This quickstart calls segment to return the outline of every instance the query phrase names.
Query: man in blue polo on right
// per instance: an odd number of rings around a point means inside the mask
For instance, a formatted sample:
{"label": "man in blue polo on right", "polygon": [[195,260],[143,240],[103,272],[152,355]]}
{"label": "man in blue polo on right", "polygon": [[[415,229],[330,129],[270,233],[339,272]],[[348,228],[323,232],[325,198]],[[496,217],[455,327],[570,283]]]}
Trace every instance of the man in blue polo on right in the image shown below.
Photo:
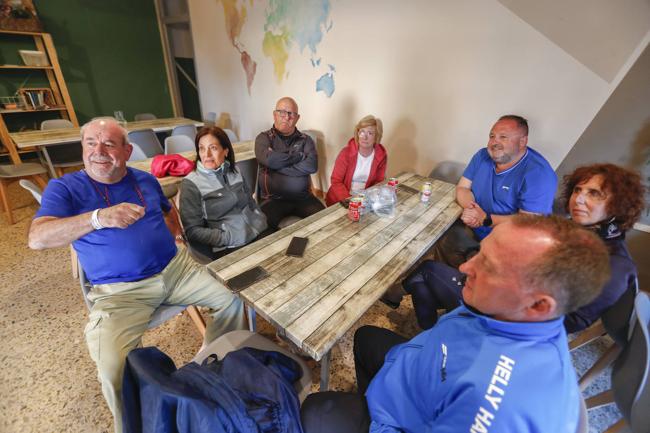
{"label": "man in blue polo on right", "polygon": [[487,146],[476,153],[469,163],[456,187],[456,201],[464,208],[460,219],[435,246],[435,259],[457,268],[478,250],[479,242],[489,234],[493,226],[506,220],[516,213],[550,214],[557,185],[557,177],[550,165],[542,155],[528,146],[528,121],[519,115],[504,115],[495,123],[490,132]]}

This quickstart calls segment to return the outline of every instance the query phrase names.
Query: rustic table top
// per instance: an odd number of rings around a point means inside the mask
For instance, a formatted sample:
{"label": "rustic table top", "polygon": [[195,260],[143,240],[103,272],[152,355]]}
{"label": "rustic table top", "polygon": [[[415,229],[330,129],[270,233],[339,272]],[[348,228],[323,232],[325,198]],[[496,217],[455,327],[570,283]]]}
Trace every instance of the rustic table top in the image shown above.
{"label": "rustic table top", "polygon": [[[211,263],[206,267],[214,276],[223,282],[255,266],[262,266],[270,275],[238,293],[242,299],[295,344],[316,360],[320,360],[344,334],[386,290],[423,255],[460,215],[462,209],[455,203],[455,185],[407,173],[399,176],[400,185],[405,186],[398,189],[398,204],[394,218],[381,218],[371,212],[363,216],[360,222],[352,222],[347,218],[348,210],[339,205],[330,207]],[[304,256],[300,258],[285,256],[285,250],[293,236],[308,237],[309,241]],[[418,192],[424,181],[432,182],[432,194],[429,203],[421,203]]]}
{"label": "rustic table top", "polygon": [[[10,133],[12,139],[19,149],[37,146],[46,146],[70,143],[80,142],[80,128],[75,127],[60,129],[44,130]],[[142,129],[152,129],[156,132],[168,131],[172,129],[176,126],[191,124],[202,127],[203,123],[190,119],[179,117],[177,118],[169,118],[140,121],[127,122],[126,127],[129,132]]]}

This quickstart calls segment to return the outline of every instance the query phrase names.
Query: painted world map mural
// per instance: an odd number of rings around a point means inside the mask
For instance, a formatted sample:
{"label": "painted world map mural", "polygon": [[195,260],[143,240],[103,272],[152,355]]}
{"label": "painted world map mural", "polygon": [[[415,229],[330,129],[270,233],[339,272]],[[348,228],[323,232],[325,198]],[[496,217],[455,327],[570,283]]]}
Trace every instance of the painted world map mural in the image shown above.
{"label": "painted world map mural", "polygon": [[318,53],[319,46],[326,34],[331,30],[333,23],[330,17],[331,5],[329,0],[220,0],[224,10],[225,28],[230,42],[240,55],[240,60],[246,79],[249,95],[256,76],[258,60],[253,59],[240,39],[242,32],[245,32],[248,19],[248,10],[257,4],[265,7],[264,36],[260,42],[263,55],[272,62],[275,81],[280,84],[289,77],[287,62],[295,45],[299,53],[317,71],[314,85],[316,92],[322,92],[329,98],[335,93],[335,66],[325,62]]}

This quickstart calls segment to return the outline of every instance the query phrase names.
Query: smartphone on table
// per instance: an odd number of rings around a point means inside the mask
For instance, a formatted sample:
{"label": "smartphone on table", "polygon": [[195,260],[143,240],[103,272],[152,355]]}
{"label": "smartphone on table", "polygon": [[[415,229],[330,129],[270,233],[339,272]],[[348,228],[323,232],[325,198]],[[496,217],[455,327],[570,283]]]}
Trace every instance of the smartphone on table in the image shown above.
{"label": "smartphone on table", "polygon": [[267,271],[261,266],[256,266],[226,281],[226,284],[231,291],[236,293],[241,291],[253,284],[267,277],[268,275]]}
{"label": "smartphone on table", "polygon": [[302,257],[306,248],[308,242],[308,238],[298,237],[294,236],[291,240],[285,254],[288,256],[297,257]]}

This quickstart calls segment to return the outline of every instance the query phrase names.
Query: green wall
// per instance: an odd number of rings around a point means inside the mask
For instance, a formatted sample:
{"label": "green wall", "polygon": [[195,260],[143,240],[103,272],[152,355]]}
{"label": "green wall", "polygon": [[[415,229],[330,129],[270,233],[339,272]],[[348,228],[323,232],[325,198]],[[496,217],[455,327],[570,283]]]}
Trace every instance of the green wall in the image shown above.
{"label": "green wall", "polygon": [[[129,121],[136,113],[150,112],[159,117],[171,117],[173,112],[166,74],[160,37],[153,0],[113,0],[109,1],[93,0],[36,0],[35,5],[45,30],[52,35],[66,83],[80,124],[99,115],[111,115],[116,110],[122,110]],[[16,50],[25,48],[25,39],[15,38],[3,38],[0,60],[9,63],[20,63]],[[0,87],[0,95],[10,95],[11,89],[17,87],[22,79],[19,73],[9,77],[4,72]],[[34,88],[42,79],[36,72],[30,79],[27,85]],[[22,115],[20,120],[29,124],[33,115]],[[11,123],[20,122],[16,117]]]}

